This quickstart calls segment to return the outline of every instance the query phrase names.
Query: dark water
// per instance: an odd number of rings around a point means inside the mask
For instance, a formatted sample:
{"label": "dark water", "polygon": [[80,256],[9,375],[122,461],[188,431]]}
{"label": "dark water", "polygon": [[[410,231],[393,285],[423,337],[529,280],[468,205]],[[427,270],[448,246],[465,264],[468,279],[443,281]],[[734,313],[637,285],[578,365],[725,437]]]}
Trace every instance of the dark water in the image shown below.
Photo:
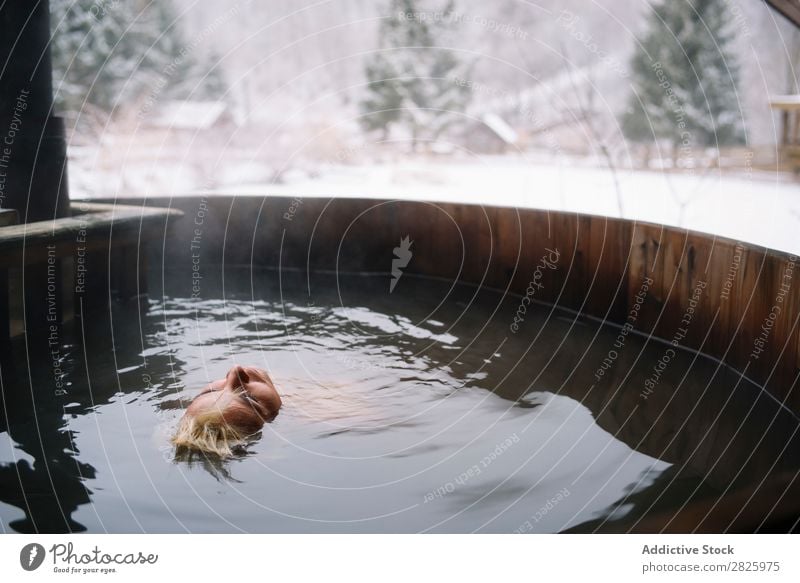
{"label": "dark water", "polygon": [[[632,335],[600,382],[594,377],[619,331],[542,305],[528,311],[517,334],[509,330],[520,300],[494,291],[405,276],[390,294],[387,276],[316,276],[309,282],[302,274],[230,269],[224,281],[204,280],[200,297],[191,298],[190,282],[172,277],[141,312],[129,304],[95,311],[60,331],[55,354],[44,337],[14,346],[3,362],[3,413],[0,425],[0,524],[4,531],[181,532],[553,532],[569,529],[592,531],[676,508],[797,465],[797,420],[762,392],[715,362],[680,351],[646,400],[641,392],[665,346]],[[185,406],[203,384],[222,376],[233,362],[266,367],[283,397],[285,408],[241,457],[221,464],[206,459],[177,460],[167,440]]]}

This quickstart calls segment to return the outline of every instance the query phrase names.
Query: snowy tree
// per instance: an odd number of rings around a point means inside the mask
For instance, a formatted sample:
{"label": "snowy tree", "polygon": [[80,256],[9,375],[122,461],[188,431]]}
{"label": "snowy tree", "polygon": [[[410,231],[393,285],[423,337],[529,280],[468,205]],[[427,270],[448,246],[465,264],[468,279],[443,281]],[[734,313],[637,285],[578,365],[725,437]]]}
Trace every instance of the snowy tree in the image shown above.
{"label": "snowy tree", "polygon": [[104,111],[110,111],[121,92],[126,80],[132,79],[126,91],[132,93],[142,90],[140,85],[133,78],[139,64],[139,51],[137,35],[127,27],[136,15],[131,4],[96,3],[91,0],[51,0],[51,23],[53,34],[51,46],[54,74],[54,87],[57,106],[62,110],[76,112],[95,107]]}
{"label": "snowy tree", "polygon": [[162,81],[167,81],[166,97],[179,99],[212,100],[222,99],[227,90],[227,86],[218,55],[213,49],[208,55],[199,55],[199,47],[185,39],[181,25],[170,2],[149,3],[142,15],[146,29],[152,31],[155,35],[150,41],[148,49],[149,55],[148,68],[151,64]]}
{"label": "snowy tree", "polygon": [[[213,72],[206,76],[188,50],[183,40],[170,2],[123,2],[112,0],[50,0],[53,34],[51,46],[54,74],[54,87],[57,106],[61,111],[106,114],[121,106],[132,103],[157,87],[160,97],[186,97],[193,91],[203,97],[224,92],[221,73]],[[197,90],[198,83],[208,87]]]}
{"label": "snowy tree", "polygon": [[664,0],[652,7],[647,30],[633,57],[631,66],[634,91],[622,120],[623,131],[629,139],[641,142],[664,140],[672,144],[674,158],[681,149],[687,151],[694,147],[730,145],[742,141],[742,118],[737,90],[739,69],[731,50],[735,35],[731,27],[725,0]]}
{"label": "snowy tree", "polygon": [[211,51],[206,65],[200,62],[195,63],[192,78],[194,82],[191,92],[191,96],[195,99],[199,99],[220,100],[225,99],[229,88],[225,75],[223,67],[223,63],[217,52]]}
{"label": "snowy tree", "polygon": [[469,92],[464,81],[472,67],[447,48],[450,36],[454,33],[457,20],[453,1],[449,1],[440,11],[422,11],[414,0],[391,0],[390,13],[380,27],[380,47],[366,62],[366,75],[368,82],[368,94],[362,103],[362,125],[369,130],[382,130],[385,136],[392,125],[398,125],[409,130],[414,150],[420,141],[434,141],[449,127],[459,120],[469,100]]}

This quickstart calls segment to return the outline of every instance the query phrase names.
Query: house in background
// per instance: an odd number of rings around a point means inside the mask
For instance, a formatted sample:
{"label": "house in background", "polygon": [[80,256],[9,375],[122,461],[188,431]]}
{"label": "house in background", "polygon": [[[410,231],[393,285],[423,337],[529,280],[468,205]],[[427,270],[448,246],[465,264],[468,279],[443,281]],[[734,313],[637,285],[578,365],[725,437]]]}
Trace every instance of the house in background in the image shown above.
{"label": "house in background", "polygon": [[236,131],[240,124],[231,108],[223,101],[169,101],[154,109],[152,115],[145,117],[141,131],[153,137],[161,139],[174,138],[187,138],[196,140],[204,134],[213,134],[217,140],[221,135],[230,134]]}
{"label": "house in background", "polygon": [[461,138],[462,145],[468,152],[476,154],[498,154],[511,153],[519,150],[519,133],[499,115],[492,112],[486,112],[476,119],[465,125]]}
{"label": "house in background", "polygon": [[775,96],[770,99],[770,105],[772,109],[780,114],[781,136],[778,147],[779,153],[779,159],[785,170],[792,170],[795,174],[800,173],[800,95],[787,95]]}

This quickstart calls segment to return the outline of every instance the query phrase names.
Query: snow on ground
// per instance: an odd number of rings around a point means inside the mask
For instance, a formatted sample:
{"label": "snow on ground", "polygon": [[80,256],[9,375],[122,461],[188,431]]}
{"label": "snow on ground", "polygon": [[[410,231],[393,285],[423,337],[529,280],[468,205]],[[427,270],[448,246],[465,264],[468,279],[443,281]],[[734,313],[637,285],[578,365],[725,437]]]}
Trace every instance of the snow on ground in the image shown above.
{"label": "snow on ground", "polygon": [[616,174],[620,197],[611,171],[564,159],[549,164],[533,163],[518,157],[475,157],[467,161],[413,161],[355,166],[331,166],[313,178],[300,174],[281,184],[241,184],[218,188],[215,192],[242,195],[283,195],[317,197],[355,197],[454,202],[569,211],[615,217],[620,216],[620,201],[625,218],[705,232],[800,255],[800,188],[788,175],[754,171],[737,175],[713,169],[680,174],[662,172],[618,170]]}

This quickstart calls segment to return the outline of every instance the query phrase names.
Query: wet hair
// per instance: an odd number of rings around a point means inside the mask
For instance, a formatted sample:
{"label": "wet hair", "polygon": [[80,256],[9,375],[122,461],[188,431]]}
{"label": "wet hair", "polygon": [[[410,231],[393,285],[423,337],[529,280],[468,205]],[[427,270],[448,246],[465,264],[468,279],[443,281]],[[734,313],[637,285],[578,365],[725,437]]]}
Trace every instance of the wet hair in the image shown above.
{"label": "wet hair", "polygon": [[210,407],[205,410],[193,415],[184,415],[180,422],[176,432],[170,441],[180,449],[191,449],[226,457],[232,456],[236,447],[244,443],[249,433],[231,424],[224,419],[222,407]]}
{"label": "wet hair", "polygon": [[[229,402],[215,404],[191,415],[184,414],[174,435],[171,440],[178,450],[176,454],[190,450],[196,450],[201,452],[214,454],[222,458],[234,456],[234,450],[244,445],[248,437],[252,435],[252,431],[247,431],[246,425],[234,425],[224,418],[224,413]],[[268,374],[263,370],[253,367],[242,367],[248,378],[244,382],[252,380],[271,384]],[[247,392],[240,388],[234,391],[234,396],[247,396]],[[257,431],[263,423],[259,415],[260,422],[257,427],[252,428]]]}

